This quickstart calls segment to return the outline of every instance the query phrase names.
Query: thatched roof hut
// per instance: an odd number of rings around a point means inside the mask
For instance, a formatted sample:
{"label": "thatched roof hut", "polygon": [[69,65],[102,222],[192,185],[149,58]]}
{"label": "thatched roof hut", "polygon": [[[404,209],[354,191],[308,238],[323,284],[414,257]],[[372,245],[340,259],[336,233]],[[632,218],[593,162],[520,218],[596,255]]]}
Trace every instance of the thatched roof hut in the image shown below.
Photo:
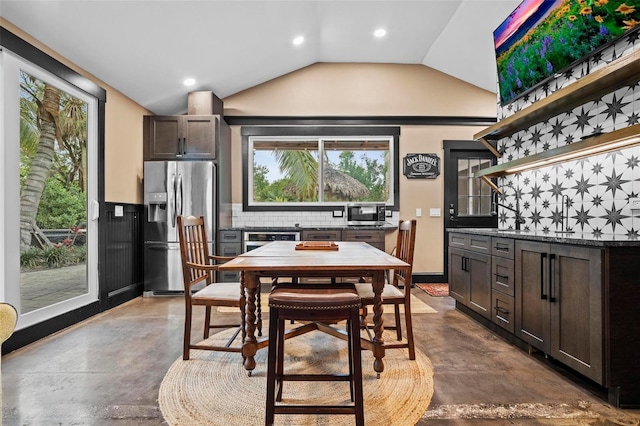
{"label": "thatched roof hut", "polygon": [[359,181],[352,177],[333,168],[327,167],[323,170],[324,190],[333,194],[343,199],[349,200],[360,199],[366,196],[369,192],[367,187]]}

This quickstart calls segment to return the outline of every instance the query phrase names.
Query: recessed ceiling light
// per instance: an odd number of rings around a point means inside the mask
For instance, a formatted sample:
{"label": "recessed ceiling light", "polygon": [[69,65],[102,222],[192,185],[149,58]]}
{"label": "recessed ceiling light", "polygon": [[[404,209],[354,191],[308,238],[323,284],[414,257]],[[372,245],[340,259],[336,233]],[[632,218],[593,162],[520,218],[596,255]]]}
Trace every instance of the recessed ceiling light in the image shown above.
{"label": "recessed ceiling light", "polygon": [[298,36],[293,39],[293,44],[297,46],[297,45],[301,45],[304,41],[304,37],[302,36]]}
{"label": "recessed ceiling light", "polygon": [[382,28],[380,28],[374,31],[374,36],[378,38],[381,38],[385,36],[387,32],[386,29]]}
{"label": "recessed ceiling light", "polygon": [[184,80],[183,83],[185,86],[192,86],[196,83],[195,79],[191,78],[188,78]]}

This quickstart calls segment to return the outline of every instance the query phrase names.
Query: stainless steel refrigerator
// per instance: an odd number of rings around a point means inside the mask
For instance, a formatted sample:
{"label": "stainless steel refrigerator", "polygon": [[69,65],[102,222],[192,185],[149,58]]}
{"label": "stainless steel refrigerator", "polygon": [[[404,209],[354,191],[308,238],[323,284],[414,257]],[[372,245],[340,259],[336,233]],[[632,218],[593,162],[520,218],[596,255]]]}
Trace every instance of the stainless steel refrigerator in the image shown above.
{"label": "stainless steel refrigerator", "polygon": [[215,202],[216,198],[215,163],[208,161],[146,161],[144,165],[144,276],[144,292],[162,293],[184,291],[177,227],[177,215],[204,216],[210,242],[210,249],[213,254],[216,225]]}

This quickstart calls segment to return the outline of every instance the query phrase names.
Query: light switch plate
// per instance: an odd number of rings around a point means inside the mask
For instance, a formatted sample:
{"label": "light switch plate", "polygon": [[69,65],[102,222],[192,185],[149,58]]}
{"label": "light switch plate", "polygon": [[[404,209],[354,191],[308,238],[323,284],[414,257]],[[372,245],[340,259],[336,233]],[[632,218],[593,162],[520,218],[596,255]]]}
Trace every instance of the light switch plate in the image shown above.
{"label": "light switch plate", "polygon": [[630,209],[633,210],[640,210],[640,198],[630,198],[629,201]]}
{"label": "light switch plate", "polygon": [[336,218],[343,217],[344,210],[334,210],[333,213],[333,217]]}
{"label": "light switch plate", "polygon": [[421,217],[422,215],[422,209],[420,208],[416,208],[416,217]]}
{"label": "light switch plate", "polygon": [[116,205],[115,207],[114,216],[117,217],[123,217],[123,206],[121,205]]}
{"label": "light switch plate", "polygon": [[430,217],[440,217],[441,215],[441,209],[439,208],[430,208]]}

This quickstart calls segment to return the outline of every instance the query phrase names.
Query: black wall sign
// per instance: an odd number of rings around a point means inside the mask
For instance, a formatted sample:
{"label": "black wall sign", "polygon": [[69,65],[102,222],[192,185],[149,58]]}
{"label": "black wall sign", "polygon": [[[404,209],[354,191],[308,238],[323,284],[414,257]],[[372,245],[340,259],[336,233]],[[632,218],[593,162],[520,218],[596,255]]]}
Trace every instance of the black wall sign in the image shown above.
{"label": "black wall sign", "polygon": [[410,153],[405,156],[403,160],[403,174],[410,179],[435,179],[440,173],[440,158],[435,154],[426,154]]}

